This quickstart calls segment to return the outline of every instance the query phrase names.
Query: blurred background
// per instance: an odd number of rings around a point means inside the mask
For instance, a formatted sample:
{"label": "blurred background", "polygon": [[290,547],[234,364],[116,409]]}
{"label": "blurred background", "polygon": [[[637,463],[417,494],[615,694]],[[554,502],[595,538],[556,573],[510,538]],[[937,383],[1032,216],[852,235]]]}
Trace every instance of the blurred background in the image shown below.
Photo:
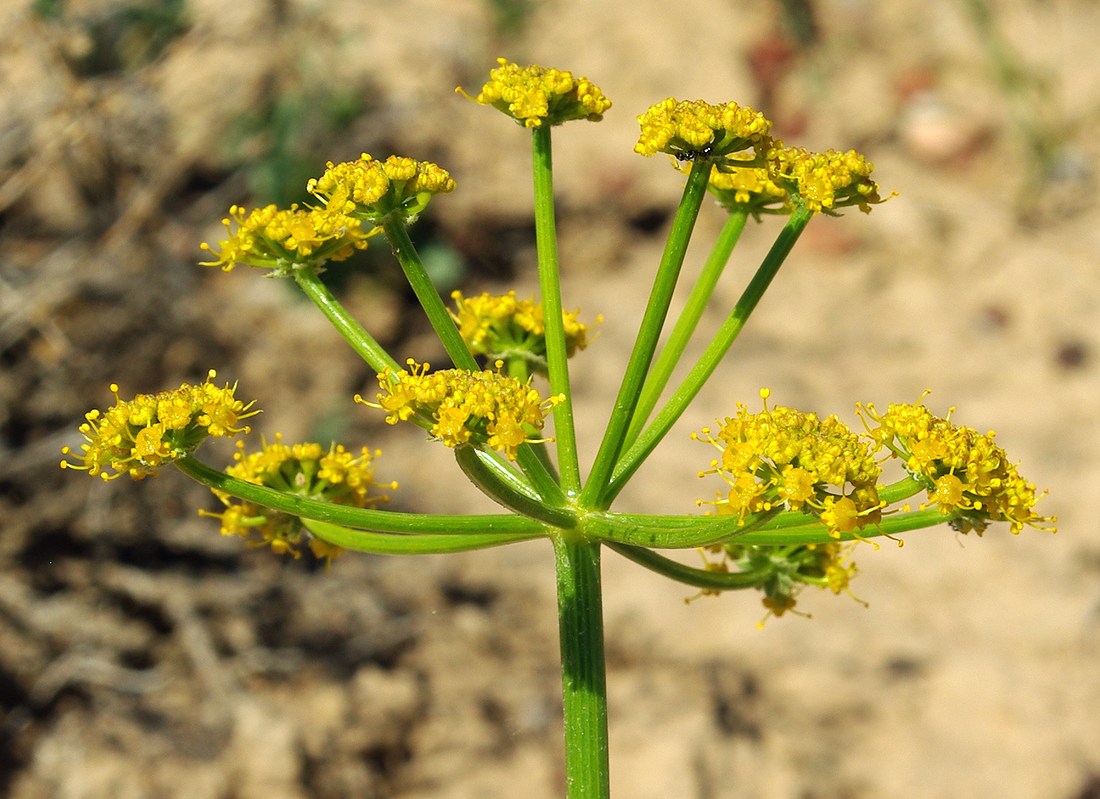
{"label": "blurred background", "polygon": [[[865,152],[883,189],[900,195],[871,213],[814,220],[712,384],[618,502],[621,509],[689,514],[718,487],[695,476],[711,455],[687,436],[770,387],[774,402],[854,420],[854,401],[913,402],[930,387],[929,406],[963,424],[993,430],[1026,477],[1051,492],[1039,511],[1060,516],[1058,534],[993,526],[981,541],[939,528],[857,551],[859,600],[805,591],[796,616],[754,626],[764,613],[756,594],[703,598],[608,555],[605,570],[614,791],[632,799],[960,797],[1100,798],[1100,668],[1100,541],[1090,514],[1100,480],[1097,161],[1100,148],[1100,3],[1090,0],[777,1],[653,0],[5,0],[0,14],[0,490],[0,794],[18,799],[556,797],[563,791],[559,685],[551,551],[542,543],[447,558],[341,557],[330,571],[226,540],[195,509],[216,507],[209,493],[172,470],[144,483],[94,481],[56,466],[88,408],[109,406],[111,381],[127,396],[200,380],[211,367],[264,410],[256,432],[382,448],[378,477],[400,481],[393,508],[462,513],[493,508],[463,481],[448,452],[350,402],[374,377],[288,282],[200,267],[200,241],[217,241],[229,205],[297,202],[326,161],[398,153],[444,165],[460,188],[432,203],[413,236],[441,291],[536,290],[528,138],[505,118],[452,92],[458,84],[475,94],[498,56],[570,70],[597,82],[615,104],[602,123],[554,131],[565,307],[606,318],[574,372],[583,457],[594,454],[682,185],[665,161],[635,156],[636,115],[665,97],[746,103],[768,114],[787,143]],[[444,360],[384,244],[326,273],[341,298],[398,359]],[[716,327],[780,227],[771,219],[748,227],[706,322]],[[723,217],[706,204],[684,275],[703,260]],[[227,463],[231,449],[209,444],[203,459]]]}

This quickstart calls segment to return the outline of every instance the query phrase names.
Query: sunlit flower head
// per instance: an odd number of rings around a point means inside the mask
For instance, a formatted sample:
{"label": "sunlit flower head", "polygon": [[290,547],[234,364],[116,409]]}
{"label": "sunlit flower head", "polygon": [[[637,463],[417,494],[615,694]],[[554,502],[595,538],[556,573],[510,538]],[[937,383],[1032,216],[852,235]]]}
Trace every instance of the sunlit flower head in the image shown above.
{"label": "sunlit flower head", "polygon": [[406,223],[413,223],[434,195],[453,191],[456,184],[447,171],[433,163],[392,155],[384,160],[377,160],[364,152],[358,160],[336,164],[328,161],[326,171],[318,178],[310,179],[306,189],[334,212],[357,217],[372,225],[382,225],[388,218],[397,218]]}
{"label": "sunlit flower head", "polygon": [[374,230],[364,231],[360,220],[338,209],[322,208],[302,208],[295,204],[286,210],[270,205],[250,211],[235,205],[230,208],[228,217],[222,220],[229,237],[219,243],[217,249],[205,242],[199,246],[216,257],[201,264],[229,271],[237,264],[272,269],[274,275],[285,276],[300,268],[318,268],[328,261],[343,261],[357,250],[365,249]]}
{"label": "sunlit flower head", "polygon": [[891,404],[885,413],[879,414],[871,403],[860,407],[861,415],[878,425],[868,430],[878,446],[886,449],[902,461],[907,472],[926,486],[929,500],[923,507],[937,507],[946,515],[954,515],[953,525],[960,530],[982,532],[990,522],[1007,521],[1013,534],[1021,532],[1024,526],[1053,530],[1054,517],[1039,516],[1033,508],[1042,495],[1037,493],[1034,485],[1021,477],[1016,466],[996,443],[992,432],[983,434],[971,428],[954,424],[949,418],[936,418],[924,404]]}
{"label": "sunlit flower head", "polygon": [[[741,574],[753,577],[755,586],[763,592],[762,603],[768,612],[764,620],[772,616],[779,617],[795,609],[798,596],[806,585],[829,590],[836,594],[846,593],[855,599],[849,586],[857,574],[857,568],[849,559],[854,543],[833,541],[824,543],[790,546],[741,545],[735,541],[728,544],[709,548],[708,569]],[[718,554],[722,560],[712,560],[713,554]]]}
{"label": "sunlit flower head", "polygon": [[[544,315],[541,305],[532,300],[519,299],[514,290],[502,295],[483,294],[467,298],[458,290],[451,295],[456,307],[451,313],[462,337],[474,354],[485,356],[492,361],[518,357],[527,362],[532,370],[546,373],[546,349]],[[578,319],[577,312],[562,312],[567,357],[587,346],[588,327]]]}
{"label": "sunlit flower head", "polygon": [[545,440],[536,437],[549,411],[563,399],[559,396],[543,399],[533,387],[500,373],[502,363],[498,361],[496,370],[470,371],[452,368],[429,373],[429,364],[420,365],[409,359],[409,369],[393,372],[387,369],[378,375],[380,389],[375,404],[356,396],[357,402],[386,411],[388,424],[415,419],[427,427],[432,436],[447,446],[455,447],[468,443],[481,443],[514,459],[521,443]]}
{"label": "sunlit flower head", "polygon": [[741,404],[736,416],[725,419],[718,431],[706,430],[694,437],[719,449],[720,455],[700,476],[717,473],[727,484],[728,490],[712,503],[718,513],[734,514],[743,519],[751,514],[782,508],[816,515],[834,536],[854,532],[879,518],[882,505],[877,495],[876,484],[880,471],[869,446],[834,416],[821,419],[817,415],[779,406],[769,408],[766,402],[769,392],[763,389],[764,411],[752,414]]}
{"label": "sunlit flower head", "polygon": [[652,106],[637,118],[641,128],[640,137],[634,148],[635,152],[648,157],[662,151],[682,161],[697,160],[705,158],[716,162],[723,157],[752,148],[761,148],[769,142],[770,121],[760,113],[731,101],[722,105],[714,105],[701,101],[680,101],[670,98]]}
{"label": "sunlit flower head", "polygon": [[752,160],[744,154],[735,154],[728,157],[725,164],[712,166],[708,188],[722,206],[730,210],[744,209],[757,216],[763,213],[780,214],[789,213],[791,209],[788,191],[772,181],[767,169],[763,167],[737,167],[736,163]]}
{"label": "sunlit flower head", "polygon": [[853,150],[842,152],[831,150],[823,152],[810,152],[802,148],[785,146],[777,141],[767,154],[769,174],[772,181],[790,191],[809,211],[829,213],[841,207],[856,206],[865,213],[871,212],[871,205],[880,203],[887,199],[880,196],[878,184],[870,177],[874,167],[865,157]]}
{"label": "sunlit flower head", "polygon": [[[359,508],[373,508],[389,499],[384,492],[396,489],[397,483],[377,483],[374,473],[374,461],[380,453],[364,447],[356,455],[336,443],[326,448],[317,443],[285,444],[277,434],[274,443],[264,443],[258,451],[246,452],[243,442],[238,442],[235,463],[226,469],[226,473],[241,480],[299,496]],[[215,494],[226,507],[221,513],[200,512],[220,519],[222,535],[242,537],[255,546],[269,546],[277,553],[300,557],[303,545],[308,547],[315,556],[330,561],[343,550],[310,534],[299,518],[254,504],[214,489]]]}
{"label": "sunlit flower head", "polygon": [[[557,125],[573,120],[599,121],[604,113],[611,107],[611,103],[597,86],[583,77],[576,77],[570,72],[533,65],[522,66],[498,57],[498,67],[490,71],[490,80],[484,84],[474,100],[479,103],[493,106],[527,128],[536,128],[544,124]],[[465,94],[459,87],[458,92]]]}
{"label": "sunlit flower head", "polygon": [[203,383],[196,385],[184,384],[176,389],[155,394],[139,394],[131,400],[121,400],[117,384],[110,387],[116,399],[115,405],[105,411],[93,410],[85,414],[86,422],[79,427],[85,441],[78,456],[68,446],[62,450],[63,454],[79,460],[77,464],[67,459],[60,462],[61,468],[81,470],[108,481],[124,474],[138,480],[156,472],[159,468],[193,452],[206,437],[226,437],[250,430],[241,421],[260,412],[234,397],[236,385],[219,387],[211,382],[216,375],[212,369]]}

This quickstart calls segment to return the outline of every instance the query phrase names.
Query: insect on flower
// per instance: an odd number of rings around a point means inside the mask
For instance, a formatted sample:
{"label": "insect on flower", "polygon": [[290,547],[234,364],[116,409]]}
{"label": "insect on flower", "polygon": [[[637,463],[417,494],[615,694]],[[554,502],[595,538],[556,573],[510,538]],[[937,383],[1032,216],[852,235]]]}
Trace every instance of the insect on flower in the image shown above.
{"label": "insect on flower", "polygon": [[680,162],[696,161],[708,158],[713,153],[713,148],[710,144],[704,147],[696,150],[682,151],[676,152],[674,156]]}

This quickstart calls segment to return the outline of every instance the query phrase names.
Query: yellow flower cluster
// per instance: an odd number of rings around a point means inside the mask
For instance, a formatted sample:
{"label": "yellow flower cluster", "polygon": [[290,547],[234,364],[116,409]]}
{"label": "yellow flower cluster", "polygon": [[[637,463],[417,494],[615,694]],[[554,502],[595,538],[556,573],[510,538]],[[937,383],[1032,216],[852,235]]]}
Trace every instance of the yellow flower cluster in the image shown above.
{"label": "yellow flower cluster", "polygon": [[729,572],[731,562],[740,572],[759,576],[758,588],[764,592],[762,603],[770,616],[779,617],[796,607],[798,595],[806,584],[829,590],[838,595],[843,592],[851,595],[850,584],[857,573],[857,567],[848,559],[854,543],[832,542],[784,547],[774,547],[739,544],[735,541],[709,550],[720,553],[723,560],[707,562],[707,569]]}
{"label": "yellow flower cluster", "polygon": [[736,162],[753,160],[743,154],[733,154],[727,158],[727,163],[721,166],[714,164],[709,181],[709,189],[717,198],[720,204],[729,209],[744,207],[754,214],[789,212],[790,204],[788,191],[774,182],[767,169],[762,167],[737,167]]}
{"label": "yellow flower cluster", "polygon": [[575,78],[570,72],[536,66],[520,66],[503,58],[497,58],[498,67],[490,71],[490,80],[484,84],[474,100],[481,104],[493,106],[527,128],[536,128],[544,124],[557,125],[576,119],[599,121],[611,105],[600,89],[585,78]]}
{"label": "yellow flower cluster", "polygon": [[336,164],[327,161],[326,170],[321,177],[312,179],[307,183],[307,190],[334,212],[358,216],[378,226],[393,214],[407,223],[413,222],[434,195],[453,191],[456,184],[447,171],[433,163],[392,155],[381,161],[364,152],[358,160]]}
{"label": "yellow flower cluster", "polygon": [[220,387],[210,383],[216,374],[212,369],[203,383],[196,385],[184,384],[176,389],[155,394],[140,394],[131,400],[121,400],[117,384],[110,387],[117,403],[107,411],[92,410],[85,415],[86,421],[79,429],[87,442],[81,446],[82,454],[76,456],[68,446],[63,449],[63,454],[79,458],[79,465],[63,459],[61,468],[82,470],[108,481],[126,474],[135,479],[141,479],[156,472],[160,467],[190,453],[207,437],[226,437],[250,430],[239,422],[260,412],[251,408],[254,403],[245,404],[233,396],[237,385]]}
{"label": "yellow flower cluster", "polygon": [[450,369],[429,373],[429,364],[418,365],[411,358],[408,362],[409,369],[394,373],[388,369],[377,375],[381,390],[377,395],[377,403],[371,403],[356,395],[356,401],[386,411],[388,424],[419,418],[430,424],[429,432],[447,446],[454,447],[471,442],[484,443],[514,460],[520,444],[541,440],[529,437],[543,428],[545,418],[552,407],[564,400],[560,395],[543,400],[535,389],[526,384],[500,373],[501,362],[497,361],[497,370],[470,371],[459,369]]}
{"label": "yellow flower cluster", "polygon": [[[227,474],[247,482],[268,487],[299,496],[360,508],[372,508],[388,500],[388,495],[375,493],[380,489],[391,490],[398,488],[396,483],[378,484],[374,477],[374,460],[380,453],[363,448],[357,456],[335,443],[326,449],[317,443],[285,444],[277,434],[274,443],[264,443],[259,451],[245,452],[243,442],[239,442],[234,464],[226,469]],[[239,537],[249,540],[256,546],[270,546],[275,553],[300,557],[302,543],[306,544],[315,556],[330,561],[343,550],[310,535],[297,517],[274,511],[215,490],[215,494],[227,508],[221,513],[201,512],[205,515],[220,519],[222,535]]]}
{"label": "yellow flower cluster", "polygon": [[780,507],[817,515],[835,537],[880,520],[882,505],[875,486],[881,470],[872,455],[871,448],[834,416],[820,419],[817,415],[779,406],[770,409],[766,402],[769,392],[761,390],[766,405],[761,413],[752,413],[739,404],[737,417],[727,418],[715,435],[707,428],[693,438],[711,443],[721,451],[721,457],[711,462],[711,468],[699,475],[718,473],[729,486],[728,493],[713,503],[719,513],[735,514],[744,519],[748,514],[768,511]]}
{"label": "yellow flower cluster", "polygon": [[870,177],[874,166],[856,151],[812,153],[800,148],[788,147],[770,138],[771,123],[763,114],[733,102],[715,106],[702,101],[680,101],[669,98],[654,105],[637,119],[642,130],[634,151],[646,156],[661,152],[671,155],[681,162],[707,160],[713,163],[709,188],[726,208],[747,207],[753,214],[789,212],[797,203],[812,212],[830,213],[837,208],[854,205],[868,213],[872,204],[882,203],[878,186]]}
{"label": "yellow flower cluster", "polygon": [[990,522],[1008,521],[1013,533],[1019,533],[1025,525],[1047,530],[1056,519],[1035,514],[1034,506],[1040,497],[1033,484],[1023,479],[1002,448],[995,444],[993,432],[982,434],[969,427],[955,425],[949,418],[937,418],[922,404],[891,404],[881,416],[871,403],[859,409],[879,426],[869,431],[875,442],[902,460],[908,473],[925,484],[928,491],[928,503],[923,507],[938,506],[944,514],[960,514],[952,525],[964,532],[971,530],[981,533]]}
{"label": "yellow flower cluster", "polygon": [[671,97],[651,107],[637,118],[642,131],[634,150],[641,155],[650,156],[660,152],[668,153],[683,161],[704,157],[717,158],[767,143],[771,122],[760,113],[731,101],[723,105],[714,105],[701,101],[677,101]]}
{"label": "yellow flower cluster", "polygon": [[217,250],[204,241],[200,248],[214,255],[216,260],[201,262],[207,266],[219,266],[226,272],[239,264],[272,269],[278,274],[288,274],[295,268],[320,265],[329,260],[340,261],[347,259],[353,252],[366,248],[368,239],[375,231],[363,231],[361,221],[340,209],[322,208],[300,208],[296,203],[286,210],[272,204],[249,212],[241,206],[232,206],[223,222],[229,237],[220,242]]}
{"label": "yellow flower cluster", "polygon": [[828,212],[837,207],[856,205],[865,213],[870,212],[870,205],[883,202],[876,182],[870,178],[874,166],[855,150],[841,152],[830,150],[823,152],[809,152],[802,148],[783,146],[783,142],[777,142],[767,153],[771,178],[798,195],[809,210]]}
{"label": "yellow flower cluster", "polygon": [[[525,358],[540,372],[546,372],[545,326],[542,306],[533,300],[520,300],[514,290],[502,295],[483,293],[474,297],[466,297],[457,289],[451,295],[456,307],[451,313],[462,337],[473,353],[494,359],[518,356]],[[578,320],[576,312],[563,312],[562,316],[568,357],[587,346],[587,326]]]}

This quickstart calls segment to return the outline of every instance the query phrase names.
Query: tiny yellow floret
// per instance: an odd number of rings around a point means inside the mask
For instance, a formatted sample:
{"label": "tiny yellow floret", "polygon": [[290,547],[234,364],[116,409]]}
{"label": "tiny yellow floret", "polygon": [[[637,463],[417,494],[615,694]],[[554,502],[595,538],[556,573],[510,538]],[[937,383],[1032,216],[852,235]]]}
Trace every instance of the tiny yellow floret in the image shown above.
{"label": "tiny yellow floret", "polygon": [[339,163],[327,162],[325,173],[307,182],[307,191],[320,200],[331,213],[344,214],[360,219],[377,228],[391,218],[396,218],[406,224],[413,223],[434,195],[452,192],[457,186],[448,172],[434,163],[393,155],[381,161],[363,152],[358,160]]}
{"label": "tiny yellow floret", "polygon": [[[541,305],[533,300],[519,299],[514,291],[501,295],[485,293],[472,297],[467,297],[457,290],[450,294],[455,303],[455,309],[451,314],[463,339],[474,354],[487,357],[490,361],[520,357],[535,371],[546,374],[546,358],[545,322]],[[578,312],[562,312],[567,358],[588,347],[587,326],[578,320]],[[603,320],[598,316],[597,323]]]}
{"label": "tiny yellow floret", "polygon": [[410,358],[408,368],[394,372],[388,369],[377,375],[381,390],[374,404],[356,396],[356,402],[387,411],[386,423],[395,424],[400,421],[418,420],[433,437],[451,448],[472,442],[484,444],[514,460],[521,443],[546,440],[534,437],[542,428],[549,411],[564,399],[560,395],[544,400],[534,388],[500,372],[502,364],[499,360],[495,370],[468,371],[461,369],[448,369],[430,373],[428,364],[418,364]]}
{"label": "tiny yellow floret", "polygon": [[[235,463],[226,469],[227,474],[238,479],[308,498],[359,508],[372,508],[389,500],[388,494],[378,492],[397,489],[397,483],[379,483],[374,476],[374,463],[380,453],[363,447],[357,455],[338,444],[332,444],[326,449],[318,443],[310,442],[287,445],[277,433],[273,443],[263,443],[258,451],[246,452],[243,442],[238,442]],[[330,562],[343,550],[311,535],[298,518],[213,490],[226,509],[219,513],[200,511],[201,515],[220,519],[222,535],[245,538],[254,546],[270,546],[274,552],[300,558],[303,543],[318,557]]]}
{"label": "tiny yellow floret", "polygon": [[778,507],[817,515],[834,536],[853,532],[877,519],[882,506],[875,487],[881,471],[869,446],[834,416],[820,418],[816,415],[780,406],[768,407],[769,389],[763,389],[759,392],[765,407],[761,413],[751,413],[741,404],[736,416],[726,418],[716,433],[706,429],[694,437],[717,448],[721,455],[702,475],[717,474],[730,486],[727,495],[712,502],[718,513],[732,513],[742,518]]}
{"label": "tiny yellow floret", "polygon": [[347,260],[355,251],[366,248],[368,240],[377,230],[364,231],[360,220],[340,210],[329,208],[302,208],[295,204],[288,209],[281,209],[273,204],[249,211],[240,206],[233,205],[223,222],[229,237],[220,242],[217,249],[203,241],[200,248],[215,256],[214,260],[201,262],[204,266],[217,266],[227,272],[240,265],[271,269],[276,276],[287,276],[297,269],[307,268],[318,269],[326,262]]}
{"label": "tiny yellow floret", "polygon": [[936,506],[945,515],[953,516],[952,524],[962,531],[974,530],[980,534],[990,522],[1007,521],[1013,534],[1019,533],[1026,526],[1053,531],[1056,518],[1036,514],[1033,507],[1044,494],[1037,494],[1034,485],[1021,477],[1016,466],[996,443],[992,432],[983,434],[971,428],[954,424],[949,418],[936,417],[924,404],[891,404],[885,413],[879,414],[873,404],[859,406],[860,413],[878,425],[868,431],[878,446],[901,460],[907,472],[927,487],[929,501],[921,508]]}
{"label": "tiny yellow floret", "polygon": [[250,429],[240,421],[261,412],[234,397],[237,384],[218,387],[211,382],[216,375],[212,369],[203,383],[196,385],[184,384],[174,390],[152,394],[138,394],[133,400],[121,400],[117,384],[110,385],[117,404],[105,411],[93,410],[85,414],[86,422],[79,427],[85,441],[78,456],[67,446],[62,454],[79,459],[79,464],[67,459],[60,462],[61,468],[81,470],[108,481],[127,474],[134,479],[141,479],[156,472],[160,467],[191,453],[208,437],[229,437]]}
{"label": "tiny yellow floret", "polygon": [[[482,87],[478,95],[470,98],[481,104],[493,106],[527,128],[536,128],[546,124],[553,126],[572,120],[599,121],[612,104],[597,86],[584,77],[574,77],[571,72],[533,65],[521,66],[498,57],[498,67],[490,71],[490,79]],[[459,86],[456,91],[469,97]]]}
{"label": "tiny yellow floret", "polygon": [[872,205],[881,203],[888,199],[880,197],[878,184],[870,177],[874,167],[866,158],[854,150],[843,152],[828,150],[824,152],[811,152],[802,148],[785,146],[778,140],[767,153],[769,179],[779,186],[784,187],[810,211],[829,213],[840,207],[855,206],[869,214]]}
{"label": "tiny yellow floret", "polygon": [[748,107],[731,102],[720,105],[712,105],[701,100],[684,101],[667,98],[651,107],[637,118],[641,129],[640,137],[633,150],[642,155],[651,156],[659,152],[667,153],[683,161],[705,158],[718,161],[726,156],[753,148],[765,148],[770,141],[769,134],[771,123],[764,115]]}

